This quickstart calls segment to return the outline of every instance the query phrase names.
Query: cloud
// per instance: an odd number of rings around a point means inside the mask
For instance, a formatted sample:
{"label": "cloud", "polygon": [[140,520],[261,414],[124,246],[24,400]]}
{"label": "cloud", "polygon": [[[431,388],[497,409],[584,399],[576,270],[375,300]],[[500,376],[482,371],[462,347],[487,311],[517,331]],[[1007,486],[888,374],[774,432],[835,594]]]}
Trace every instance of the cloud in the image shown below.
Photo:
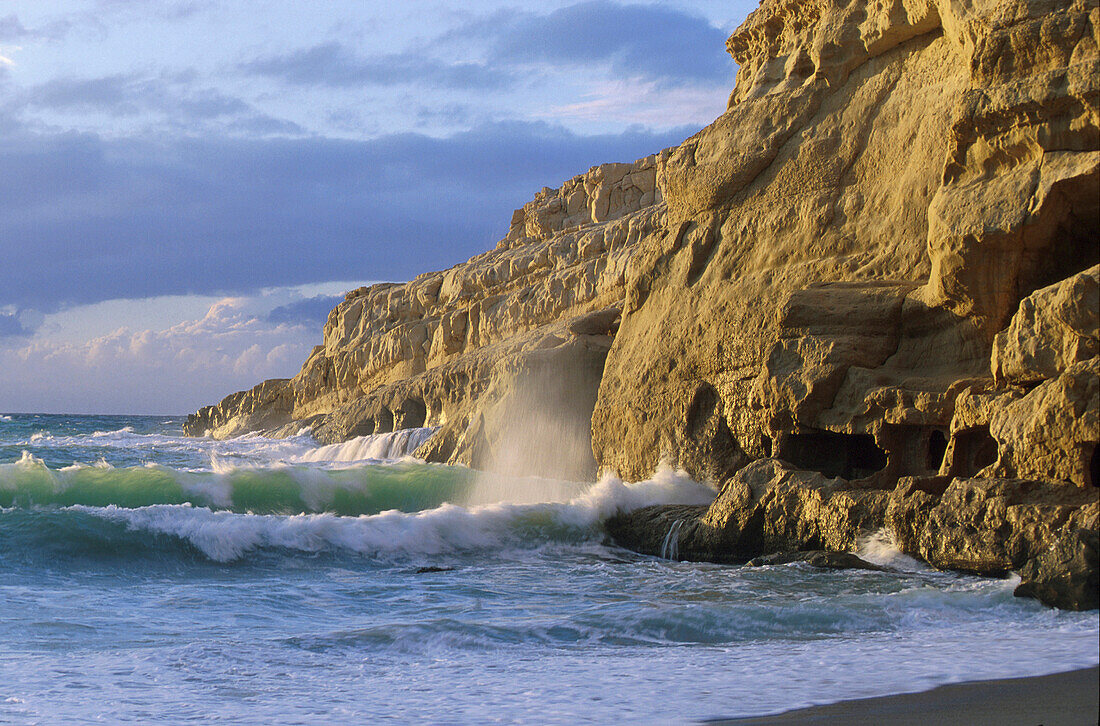
{"label": "cloud", "polygon": [[0,41],[5,41],[20,40],[31,35],[16,15],[10,14],[0,18]]}
{"label": "cloud", "polygon": [[595,84],[588,93],[576,102],[551,107],[544,112],[546,117],[597,122],[615,121],[624,124],[638,124],[649,126],[673,124],[686,126],[704,119],[715,118],[726,110],[725,96],[709,88],[694,86],[663,88],[656,82],[631,79]]}
{"label": "cloud", "polygon": [[162,116],[175,125],[187,128],[197,121],[225,120],[244,125],[244,129],[251,132],[300,133],[301,129],[292,123],[273,119],[257,112],[252,106],[239,98],[208,88],[193,88],[194,73],[180,72],[171,76],[149,77],[136,74],[117,74],[93,78],[56,78],[14,94],[5,106],[10,113],[30,109],[79,114],[97,113],[117,118],[154,114]]}
{"label": "cloud", "polygon": [[510,74],[483,64],[466,62],[450,63],[439,61],[415,52],[359,56],[338,43],[330,42],[289,53],[255,60],[240,65],[245,72],[276,79],[294,85],[345,87],[368,85],[382,86],[413,85],[474,90],[500,89],[512,85],[513,79]]}
{"label": "cloud", "polygon": [[5,260],[0,269],[0,304],[51,311],[69,304],[173,294],[247,292],[265,287],[344,279],[408,279],[420,273],[449,266],[486,249],[506,233],[511,213],[545,185],[554,185],[601,162],[632,160],[679,142],[696,129],[688,126],[658,133],[636,128],[614,135],[580,136],[551,124],[511,122],[484,125],[442,139],[407,132],[359,142],[309,137],[248,139],[225,136],[108,139],[92,134],[40,134],[14,128],[0,138],[0,238]]}
{"label": "cloud", "polygon": [[724,49],[727,32],[713,26],[704,18],[658,5],[624,5],[606,0],[594,0],[561,8],[545,15],[501,13],[471,24],[449,36],[484,34],[491,38],[490,60],[494,64],[549,64],[557,66],[573,66],[607,62],[617,78],[638,78],[670,85],[688,83],[729,84],[736,68]]}
{"label": "cloud", "polygon": [[58,40],[68,33],[72,26],[71,22],[67,20],[57,20],[40,27],[28,29],[14,13],[0,18],[0,42],[10,41],[47,40]]}
{"label": "cloud", "polygon": [[40,311],[29,309],[13,309],[9,306],[8,310],[0,310],[0,340],[25,338],[33,335],[43,322],[44,316]]}
{"label": "cloud", "polygon": [[285,323],[320,326],[325,323],[331,310],[344,299],[344,295],[327,296],[320,295],[277,307],[268,314],[266,320],[271,323]]}
{"label": "cloud", "polygon": [[292,376],[321,337],[320,329],[312,325],[273,323],[253,314],[254,300],[228,297],[211,306],[205,316],[164,329],[132,330],[125,328],[78,343],[36,339],[24,345],[0,347],[0,367],[7,372],[0,379],[0,398],[10,410],[73,412],[184,413],[220,399],[227,393],[248,387],[265,378]]}
{"label": "cloud", "polygon": [[10,313],[0,313],[0,338],[4,338],[22,336],[28,335],[30,331],[25,330],[17,315]]}

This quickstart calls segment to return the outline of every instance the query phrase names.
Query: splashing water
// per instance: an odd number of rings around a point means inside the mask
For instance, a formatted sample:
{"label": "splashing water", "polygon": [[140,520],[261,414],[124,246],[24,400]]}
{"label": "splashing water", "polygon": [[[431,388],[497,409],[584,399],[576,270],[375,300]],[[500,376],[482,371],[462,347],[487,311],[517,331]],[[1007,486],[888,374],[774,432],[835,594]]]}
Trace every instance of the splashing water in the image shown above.
{"label": "splashing water", "polygon": [[683,523],[683,519],[677,519],[671,526],[662,543],[659,556],[663,559],[674,560],[678,560],[679,531]]}

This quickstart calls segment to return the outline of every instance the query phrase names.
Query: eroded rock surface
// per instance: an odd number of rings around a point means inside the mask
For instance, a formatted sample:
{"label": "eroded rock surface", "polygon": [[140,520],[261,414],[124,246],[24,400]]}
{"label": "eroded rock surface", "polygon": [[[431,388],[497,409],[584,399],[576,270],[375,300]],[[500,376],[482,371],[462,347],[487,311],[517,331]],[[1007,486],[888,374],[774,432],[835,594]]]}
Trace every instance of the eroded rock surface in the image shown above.
{"label": "eroded rock surface", "polygon": [[621,515],[608,523],[608,532],[619,542],[647,554],[662,555],[674,550],[681,559],[742,563],[762,555],[803,550],[826,550],[841,551],[853,549],[860,537],[882,528],[889,495],[887,491],[851,488],[846,480],[828,478],[819,473],[799,470],[781,461],[765,459],[746,466],[726,482],[710,507],[653,506]]}

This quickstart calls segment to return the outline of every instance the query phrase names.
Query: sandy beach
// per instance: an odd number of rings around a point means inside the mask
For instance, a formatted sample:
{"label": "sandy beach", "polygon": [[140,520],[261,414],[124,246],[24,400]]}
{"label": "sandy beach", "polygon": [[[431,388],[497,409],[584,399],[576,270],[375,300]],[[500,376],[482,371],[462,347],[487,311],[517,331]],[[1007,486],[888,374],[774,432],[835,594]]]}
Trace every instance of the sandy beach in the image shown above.
{"label": "sandy beach", "polygon": [[943,724],[965,724],[969,726],[1091,726],[1097,724],[1100,710],[1100,667],[1084,669],[1038,677],[981,681],[943,686],[923,692],[848,701],[796,710],[769,716],[708,722],[741,726],[770,724],[783,725],[838,725],[852,726],[889,724],[893,726],[929,726]]}

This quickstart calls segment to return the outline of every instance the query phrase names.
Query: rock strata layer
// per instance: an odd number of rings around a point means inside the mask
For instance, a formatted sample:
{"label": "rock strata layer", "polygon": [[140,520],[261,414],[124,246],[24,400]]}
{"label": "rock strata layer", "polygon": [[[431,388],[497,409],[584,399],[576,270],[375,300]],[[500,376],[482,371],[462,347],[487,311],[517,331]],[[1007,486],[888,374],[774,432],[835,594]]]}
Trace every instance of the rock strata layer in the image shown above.
{"label": "rock strata layer", "polygon": [[727,41],[740,70],[725,114],[679,146],[629,164],[606,164],[539,194],[515,213],[498,247],[449,270],[350,292],[328,317],[323,340],[293,379],[266,382],[192,415],[185,431],[224,437],[256,429],[286,435],[306,425],[324,442],[424,425],[440,427],[418,456],[500,470],[583,479],[600,468],[641,480],[666,461],[717,487],[710,508],[646,508],[611,520],[607,529],[620,543],[651,554],[737,563],[776,552],[850,550],[864,533],[886,527],[904,551],[934,565],[993,575],[1020,572],[1020,593],[1068,608],[1096,607],[1100,410],[1100,11],[1093,2],[1041,0],[871,2],[867,0],[766,0]]}

